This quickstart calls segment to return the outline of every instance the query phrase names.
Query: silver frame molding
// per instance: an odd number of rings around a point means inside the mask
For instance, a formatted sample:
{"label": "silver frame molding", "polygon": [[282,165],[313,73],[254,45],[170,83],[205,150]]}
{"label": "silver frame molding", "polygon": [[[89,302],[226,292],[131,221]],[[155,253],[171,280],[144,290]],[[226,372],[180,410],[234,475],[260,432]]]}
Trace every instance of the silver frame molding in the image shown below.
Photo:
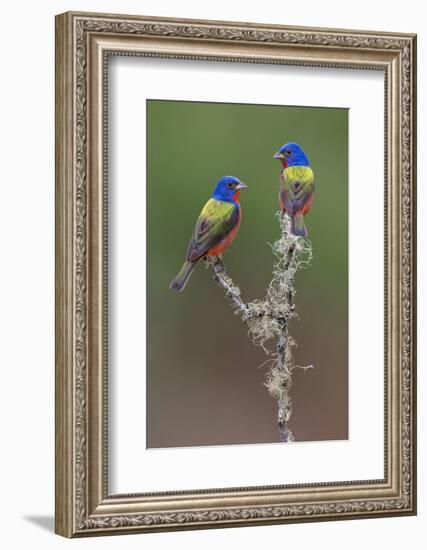
{"label": "silver frame molding", "polygon": [[[325,29],[70,12],[56,16],[56,511],[56,532],[67,537],[232,526],[407,515],[416,514],[416,209],[416,35],[409,34]],[[106,150],[107,60],[109,55],[131,55],[218,61],[382,70],[385,76],[385,278],[386,284],[385,307],[385,479],[347,482],[123,495],[109,495],[107,486],[106,303]]]}

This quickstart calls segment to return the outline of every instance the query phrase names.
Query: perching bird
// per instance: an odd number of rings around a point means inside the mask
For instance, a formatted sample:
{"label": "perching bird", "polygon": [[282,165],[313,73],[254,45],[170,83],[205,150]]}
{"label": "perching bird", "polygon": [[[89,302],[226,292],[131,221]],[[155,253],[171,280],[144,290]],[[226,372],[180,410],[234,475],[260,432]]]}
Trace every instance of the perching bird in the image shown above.
{"label": "perching bird", "polygon": [[282,146],[278,152],[274,154],[273,158],[278,159],[282,162],[283,168],[280,178],[279,205],[282,211],[286,212],[291,218],[291,233],[296,236],[306,237],[308,233],[304,221],[304,215],[310,211],[313,202],[314,186],[314,174],[310,166],[309,160],[305,153],[297,143],[289,142]]}
{"label": "perching bird", "polygon": [[218,256],[228,249],[235,238],[239,229],[241,218],[241,208],[239,201],[240,190],[248,186],[234,176],[224,176],[218,182],[211,198],[205,205],[198,219],[191,239],[188,246],[186,259],[181,269],[170,285],[170,289],[180,291],[184,289],[197,262],[206,256]]}

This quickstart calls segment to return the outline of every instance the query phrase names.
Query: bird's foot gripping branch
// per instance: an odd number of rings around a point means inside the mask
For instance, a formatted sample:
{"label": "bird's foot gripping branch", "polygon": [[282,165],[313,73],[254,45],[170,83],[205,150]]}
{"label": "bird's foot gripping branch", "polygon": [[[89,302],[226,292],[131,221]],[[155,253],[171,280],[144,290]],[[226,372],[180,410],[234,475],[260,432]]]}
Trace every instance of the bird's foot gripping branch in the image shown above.
{"label": "bird's foot gripping branch", "polygon": [[[278,424],[281,442],[290,442],[296,440],[288,426],[292,413],[292,402],[290,392],[292,384],[292,373],[295,368],[311,369],[312,365],[301,367],[293,364],[292,351],[295,343],[288,330],[290,319],[297,316],[294,300],[295,291],[294,280],[297,271],[309,265],[312,258],[312,248],[309,240],[293,235],[291,231],[291,222],[288,216],[280,212],[278,216],[282,236],[271,245],[275,258],[272,279],[268,286],[265,298],[246,303],[242,300],[240,288],[228,275],[221,259],[217,257],[207,257],[206,261],[213,267],[215,281],[222,287],[236,312],[241,315],[242,321],[248,325],[248,333],[254,343],[262,347],[271,363],[266,379],[265,384],[271,396],[278,402]],[[273,340],[277,343],[273,348],[268,344]]]}

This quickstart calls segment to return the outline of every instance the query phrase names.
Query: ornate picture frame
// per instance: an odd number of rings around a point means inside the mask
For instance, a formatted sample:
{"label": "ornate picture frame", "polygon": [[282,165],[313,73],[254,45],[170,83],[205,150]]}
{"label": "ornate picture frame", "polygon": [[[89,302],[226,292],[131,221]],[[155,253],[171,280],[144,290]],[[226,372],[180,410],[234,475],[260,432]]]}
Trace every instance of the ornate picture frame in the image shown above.
{"label": "ornate picture frame", "polygon": [[[289,27],[230,22],[202,21],[70,12],[56,16],[56,511],[56,533],[68,537],[327,520],[408,515],[416,514],[416,75],[416,36],[410,34]],[[385,72],[384,118],[385,122],[384,158],[385,164],[385,419],[384,478],[356,481],[189,491],[117,495],[108,493],[106,301],[105,272],[107,259],[106,236],[106,134],[107,58],[112,55],[236,62],[377,70]]]}

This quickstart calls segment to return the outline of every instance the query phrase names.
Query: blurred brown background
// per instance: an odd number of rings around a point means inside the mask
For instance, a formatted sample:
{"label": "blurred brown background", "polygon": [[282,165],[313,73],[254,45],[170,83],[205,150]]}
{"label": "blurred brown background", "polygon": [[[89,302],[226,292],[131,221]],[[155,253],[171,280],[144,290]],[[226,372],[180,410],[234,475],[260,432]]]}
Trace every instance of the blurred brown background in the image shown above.
{"label": "blurred brown background", "polygon": [[260,367],[267,356],[247,338],[246,329],[202,263],[197,266],[183,293],[173,293],[168,286],[184,260],[187,244],[200,211],[221,175],[236,175],[250,187],[241,194],[243,217],[239,235],[224,259],[230,274],[239,285],[246,301],[263,296],[271,275],[273,257],[268,244],[280,236],[276,220],[279,162],[272,159],[273,153],[287,141],[297,141],[309,155],[316,179],[315,202],[306,222],[314,254],[313,265],[297,274],[295,299],[300,319],[292,321],[291,332],[298,345],[294,350],[295,364],[316,366],[311,372],[295,371],[292,393],[294,410],[290,425],[297,441],[347,439],[348,432],[348,111],[343,109],[182,102],[149,100],[147,104],[148,182],[148,268],[147,447],[162,447],[277,442],[276,404],[263,385],[267,367]]}

